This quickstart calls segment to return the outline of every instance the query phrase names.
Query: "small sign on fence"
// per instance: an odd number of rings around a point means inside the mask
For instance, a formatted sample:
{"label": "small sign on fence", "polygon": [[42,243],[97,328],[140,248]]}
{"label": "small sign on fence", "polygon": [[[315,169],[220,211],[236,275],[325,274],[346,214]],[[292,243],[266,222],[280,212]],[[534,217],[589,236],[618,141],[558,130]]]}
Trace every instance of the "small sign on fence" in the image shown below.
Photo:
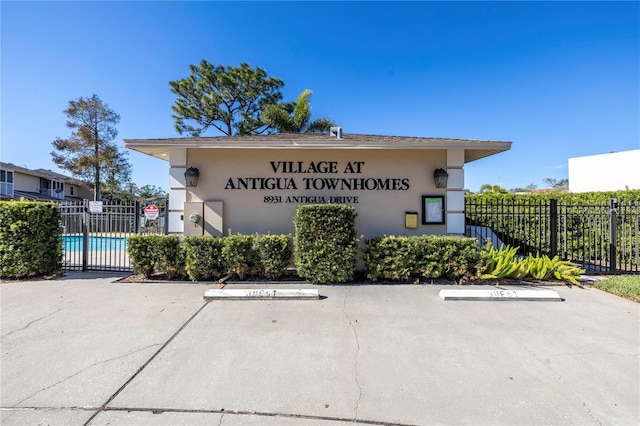
{"label": "small sign on fence", "polygon": [[103,201],[89,201],[89,212],[92,213],[103,213]]}
{"label": "small sign on fence", "polygon": [[159,214],[159,210],[157,206],[152,204],[146,207],[145,207],[144,211],[145,217],[149,220],[153,220],[158,218]]}

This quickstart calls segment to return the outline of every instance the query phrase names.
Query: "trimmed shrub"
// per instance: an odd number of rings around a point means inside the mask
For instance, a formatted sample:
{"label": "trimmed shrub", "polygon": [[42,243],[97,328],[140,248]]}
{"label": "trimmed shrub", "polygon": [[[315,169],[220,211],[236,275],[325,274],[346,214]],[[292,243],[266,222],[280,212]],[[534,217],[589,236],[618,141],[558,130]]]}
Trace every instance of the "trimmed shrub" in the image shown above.
{"label": "trimmed shrub", "polygon": [[456,237],[424,235],[426,236],[387,236],[373,239],[366,241],[365,253],[363,258],[367,275],[369,279],[405,280],[446,278],[458,281],[463,281],[476,276],[479,257],[477,242],[474,238],[462,238]]}
{"label": "trimmed shrub", "polygon": [[356,237],[355,220],[356,216],[353,207],[347,205],[333,204],[319,204],[317,205],[303,205],[299,206],[294,217],[295,230],[294,245],[294,258],[299,276],[317,283],[347,282],[353,279],[356,269],[356,257],[358,250],[358,241]]}
{"label": "trimmed shrub", "polygon": [[158,272],[165,273],[169,280],[176,278],[183,278],[185,275],[185,259],[183,250],[181,246],[180,238],[176,236],[155,236],[155,270]]}
{"label": "trimmed shrub", "polygon": [[156,249],[158,240],[161,236],[145,235],[131,235],[128,240],[128,251],[130,258],[132,268],[135,273],[142,274],[148,278],[154,273],[156,262]]}
{"label": "trimmed shrub", "polygon": [[0,278],[22,278],[34,276],[48,275],[60,270],[62,265],[61,216],[60,211],[55,204],[51,203],[18,201],[0,202]]}
{"label": "trimmed shrub", "polygon": [[186,272],[190,279],[194,281],[205,280],[215,280],[221,277],[223,269],[222,260],[222,251],[224,244],[224,239],[219,237],[199,236],[193,236],[184,238],[184,247]]}
{"label": "trimmed shrub", "polygon": [[284,273],[291,260],[293,251],[290,235],[260,235],[255,237],[255,246],[259,259],[259,271],[260,275],[270,279],[279,279]]}
{"label": "trimmed shrub", "polygon": [[230,274],[232,273],[238,276],[241,280],[254,273],[258,262],[258,256],[253,247],[254,239],[253,235],[244,235],[240,234],[232,235],[231,234],[223,238],[224,242],[222,252],[224,269],[225,273]]}

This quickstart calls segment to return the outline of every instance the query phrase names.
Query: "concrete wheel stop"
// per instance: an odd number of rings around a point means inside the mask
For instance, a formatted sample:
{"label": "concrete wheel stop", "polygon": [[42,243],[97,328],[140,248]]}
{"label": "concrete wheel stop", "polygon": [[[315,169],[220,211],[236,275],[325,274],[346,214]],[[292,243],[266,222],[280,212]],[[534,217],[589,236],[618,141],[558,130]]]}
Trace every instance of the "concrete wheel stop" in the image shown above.
{"label": "concrete wheel stop", "polygon": [[536,290],[488,289],[446,289],[439,292],[439,296],[446,301],[464,301],[468,300],[483,301],[552,301],[559,302],[563,300],[556,291],[545,289]]}
{"label": "concrete wheel stop", "polygon": [[319,294],[317,289],[206,289],[204,295],[204,300],[271,300],[275,299],[288,300],[319,300]]}

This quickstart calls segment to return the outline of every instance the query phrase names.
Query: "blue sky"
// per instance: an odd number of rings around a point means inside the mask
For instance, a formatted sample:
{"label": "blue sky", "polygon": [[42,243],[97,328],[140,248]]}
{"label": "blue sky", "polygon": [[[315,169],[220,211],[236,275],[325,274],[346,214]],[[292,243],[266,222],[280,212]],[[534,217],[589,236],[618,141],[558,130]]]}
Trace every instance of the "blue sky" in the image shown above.
{"label": "blue sky", "polygon": [[[466,188],[476,191],[484,182],[514,188],[534,183],[543,188],[543,178],[567,178],[567,158],[640,148],[640,2],[108,2],[1,2],[1,160],[30,168],[45,168],[64,173],[51,162],[52,140],[69,135],[63,112],[70,100],[96,93],[121,116],[116,142],[123,146],[122,139],[176,137],[171,111],[175,99],[167,82],[189,76],[188,66],[205,59],[214,64],[236,66],[243,62],[265,69],[269,75],[283,79],[285,100],[293,100],[306,88],[313,90],[313,117],[331,117],[348,133],[356,133],[513,141],[511,151],[466,165]],[[168,189],[168,163],[130,151],[134,182],[140,186],[150,184]]]}

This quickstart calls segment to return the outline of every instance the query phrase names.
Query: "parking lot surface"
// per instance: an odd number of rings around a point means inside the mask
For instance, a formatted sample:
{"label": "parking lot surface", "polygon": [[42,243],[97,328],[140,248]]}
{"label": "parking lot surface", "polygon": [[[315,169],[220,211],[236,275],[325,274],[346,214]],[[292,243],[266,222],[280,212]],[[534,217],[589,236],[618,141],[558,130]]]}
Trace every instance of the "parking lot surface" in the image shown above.
{"label": "parking lot surface", "polygon": [[[269,284],[278,288],[318,288],[321,300],[202,300],[207,284],[140,284],[117,282],[118,276],[101,273],[71,273],[52,281],[5,282],[0,285],[1,309],[1,424],[141,424],[300,425],[393,424],[406,425],[459,424],[640,424],[640,305],[590,288],[556,286],[563,302],[487,301],[443,301],[437,293],[456,286],[424,285],[353,285]],[[257,288],[255,284],[232,284],[226,288]]]}

